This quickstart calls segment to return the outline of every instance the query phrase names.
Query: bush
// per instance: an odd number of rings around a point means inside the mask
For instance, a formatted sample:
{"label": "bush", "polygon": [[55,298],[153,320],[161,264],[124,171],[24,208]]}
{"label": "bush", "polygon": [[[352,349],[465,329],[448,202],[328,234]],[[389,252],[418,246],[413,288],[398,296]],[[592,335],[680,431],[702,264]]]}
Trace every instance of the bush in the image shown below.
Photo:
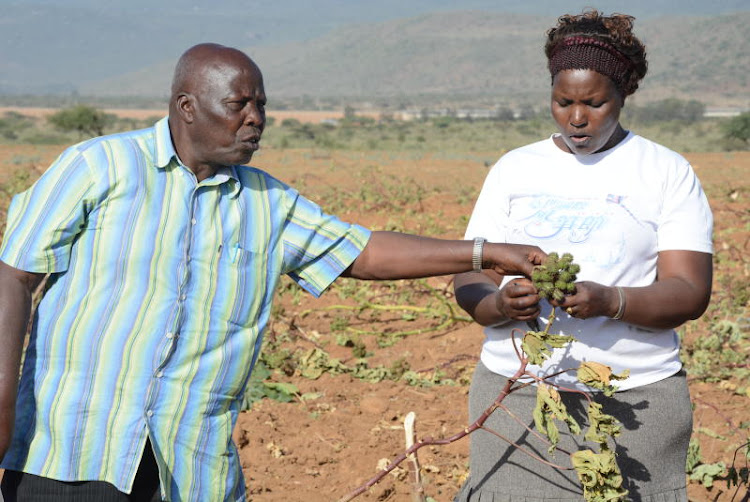
{"label": "bush", "polygon": [[705,111],[705,105],[695,100],[686,101],[675,98],[670,98],[657,101],[641,107],[636,106],[632,107],[626,107],[624,110],[626,117],[645,123],[651,123],[663,121],[678,121],[690,123],[694,123],[703,118]]}
{"label": "bush", "polygon": [[81,136],[88,135],[100,136],[104,134],[104,129],[115,121],[116,117],[96,108],[84,105],[77,105],[77,106],[61,110],[48,117],[48,121],[57,128],[63,131],[77,131]]}
{"label": "bush", "polygon": [[732,146],[737,146],[737,149],[746,148],[750,142],[750,112],[745,112],[724,122],[722,122],[720,127],[723,134],[723,137],[730,149],[736,149]]}

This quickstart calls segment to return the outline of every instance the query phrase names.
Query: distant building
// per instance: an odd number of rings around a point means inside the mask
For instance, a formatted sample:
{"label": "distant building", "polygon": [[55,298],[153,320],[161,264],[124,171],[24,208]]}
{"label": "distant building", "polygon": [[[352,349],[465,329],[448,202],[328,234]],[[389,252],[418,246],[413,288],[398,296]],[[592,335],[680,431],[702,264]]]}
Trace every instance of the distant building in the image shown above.
{"label": "distant building", "polygon": [[749,110],[746,109],[734,108],[706,108],[703,116],[706,118],[728,118],[737,116]]}

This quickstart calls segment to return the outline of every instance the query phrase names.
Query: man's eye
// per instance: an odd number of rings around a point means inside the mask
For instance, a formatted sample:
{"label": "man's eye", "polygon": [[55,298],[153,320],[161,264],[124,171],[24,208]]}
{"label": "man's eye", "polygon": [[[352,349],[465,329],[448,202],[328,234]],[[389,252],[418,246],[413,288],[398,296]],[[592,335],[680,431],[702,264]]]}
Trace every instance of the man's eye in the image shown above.
{"label": "man's eye", "polygon": [[243,107],[244,109],[244,102],[228,102],[227,105],[229,109],[234,111],[238,111],[242,110]]}
{"label": "man's eye", "polygon": [[601,108],[599,107],[603,106],[604,102],[600,102],[596,103],[592,103],[589,105],[593,108]]}

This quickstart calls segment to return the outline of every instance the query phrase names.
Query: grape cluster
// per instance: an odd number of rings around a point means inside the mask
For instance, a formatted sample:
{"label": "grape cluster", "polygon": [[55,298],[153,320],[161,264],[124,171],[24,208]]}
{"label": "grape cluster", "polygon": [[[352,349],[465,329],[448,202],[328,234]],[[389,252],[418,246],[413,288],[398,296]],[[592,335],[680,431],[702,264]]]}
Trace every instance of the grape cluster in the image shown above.
{"label": "grape cluster", "polygon": [[580,270],[580,266],[573,262],[573,256],[569,253],[565,253],[561,256],[554,252],[551,252],[543,264],[535,268],[531,275],[532,281],[538,292],[539,297],[543,299],[552,299],[561,301],[567,293],[573,293],[575,290],[576,275]]}

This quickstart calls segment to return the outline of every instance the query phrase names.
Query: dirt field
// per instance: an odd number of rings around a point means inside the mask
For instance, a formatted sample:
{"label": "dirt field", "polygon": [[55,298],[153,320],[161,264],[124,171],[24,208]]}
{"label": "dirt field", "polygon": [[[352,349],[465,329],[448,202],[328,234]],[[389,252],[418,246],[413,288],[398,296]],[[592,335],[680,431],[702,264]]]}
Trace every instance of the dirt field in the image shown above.
{"label": "dirt field", "polygon": [[[289,404],[267,399],[256,402],[251,410],[241,414],[235,431],[251,501],[335,501],[375,474],[381,459],[394,457],[404,449],[403,419],[408,412],[416,411],[418,436],[445,437],[461,430],[467,425],[468,382],[482,343],[482,334],[478,325],[445,316],[454,299],[447,278],[365,287],[345,281],[317,301],[290,288],[279,296],[275,320],[267,336],[277,351],[305,352],[320,348],[350,367],[356,362],[352,347],[335,343],[347,335],[365,343],[369,368],[405,364],[423,378],[439,382],[453,381],[452,385],[415,386],[389,380],[371,383],[348,374],[323,373],[317,380],[302,376],[306,368],[283,365],[271,379],[296,385],[298,392]],[[468,154],[464,157],[416,156],[408,153],[284,151],[262,150],[253,163],[298,187],[301,191],[346,219],[377,228],[396,228],[429,235],[459,238],[487,170],[483,161],[496,158],[496,152]],[[750,152],[727,154],[688,154],[706,189],[715,213],[717,254],[714,297],[708,314],[685,329],[687,345],[706,334],[710,320],[727,314],[723,306],[745,290],[750,272]],[[694,402],[695,437],[701,442],[703,462],[731,461],[734,450],[747,440],[750,403],[747,382],[731,376],[709,384],[691,377],[691,392]],[[420,451],[426,494],[437,502],[450,501],[467,474],[468,440]],[[23,165],[42,168],[59,152],[59,148],[21,146],[0,148],[0,173]],[[411,479],[405,470],[398,470],[357,500],[411,501]],[[728,492],[725,482],[718,481],[710,491],[696,482],[689,485],[690,499],[696,502],[746,500],[747,492]],[[384,309],[357,310],[363,299]],[[740,316],[746,322],[749,314],[746,299]],[[412,314],[401,305],[421,307]]]}
{"label": "dirt field", "polygon": [[[285,119],[289,118],[293,118],[305,123],[319,123],[325,120],[335,120],[343,118],[344,114],[343,110],[325,111],[269,110],[268,117],[273,117],[279,123]],[[141,120],[157,116],[162,116],[167,114],[167,109],[137,109],[109,108],[104,110],[105,112],[117,115],[123,118],[129,118]],[[0,107],[0,117],[7,112],[14,112],[37,118],[45,117],[58,111],[56,108],[26,107]],[[357,114],[363,116],[368,116],[376,119],[380,117],[380,112],[374,111],[358,111]]]}

